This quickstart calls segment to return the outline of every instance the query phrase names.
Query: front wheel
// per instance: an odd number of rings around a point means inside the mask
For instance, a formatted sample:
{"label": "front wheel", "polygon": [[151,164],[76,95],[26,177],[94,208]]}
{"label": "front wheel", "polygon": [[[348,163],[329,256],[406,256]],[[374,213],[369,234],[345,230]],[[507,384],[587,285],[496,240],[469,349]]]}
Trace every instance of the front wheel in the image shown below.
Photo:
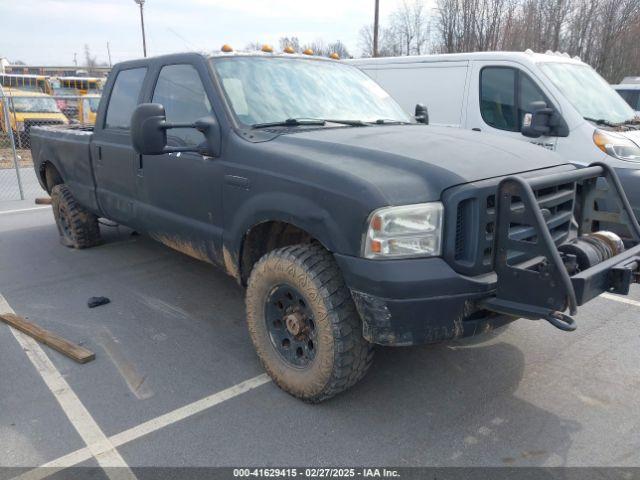
{"label": "front wheel", "polygon": [[301,244],[277,249],[263,256],[253,269],[249,279],[246,298],[248,328],[257,353],[267,372],[278,386],[292,395],[312,403],[320,402],[352,386],[364,376],[371,364],[373,356],[372,345],[362,337],[361,322],[348,289],[331,254],[317,244]]}

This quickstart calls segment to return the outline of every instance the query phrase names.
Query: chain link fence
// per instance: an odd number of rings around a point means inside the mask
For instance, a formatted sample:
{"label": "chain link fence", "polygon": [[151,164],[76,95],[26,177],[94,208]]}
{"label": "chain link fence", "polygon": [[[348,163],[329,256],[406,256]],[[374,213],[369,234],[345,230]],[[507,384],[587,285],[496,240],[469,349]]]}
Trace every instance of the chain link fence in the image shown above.
{"label": "chain link fence", "polygon": [[0,201],[23,200],[33,199],[47,195],[40,186],[34,170],[30,147],[31,147],[30,134],[31,128],[42,125],[64,125],[72,123],[93,124],[100,96],[95,95],[75,96],[71,95],[53,96],[30,90],[18,91],[0,86]]}

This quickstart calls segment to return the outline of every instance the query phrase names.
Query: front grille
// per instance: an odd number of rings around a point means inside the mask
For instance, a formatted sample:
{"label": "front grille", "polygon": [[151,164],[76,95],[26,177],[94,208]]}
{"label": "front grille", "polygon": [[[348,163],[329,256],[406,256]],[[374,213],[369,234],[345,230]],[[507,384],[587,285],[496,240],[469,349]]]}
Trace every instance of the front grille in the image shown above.
{"label": "front grille", "polygon": [[[445,248],[445,257],[453,262],[456,269],[462,273],[473,275],[491,272],[493,267],[494,239],[496,228],[496,185],[492,181],[493,185],[481,188],[463,189],[452,196],[451,200],[455,203],[455,232],[450,230],[455,239],[450,248]],[[558,244],[563,243],[569,237],[574,207],[575,191],[575,183],[567,183],[533,191],[553,239]],[[534,243],[538,241],[533,226],[512,222],[509,226],[509,235],[511,239]],[[509,263],[516,264],[532,258],[527,252],[511,251],[509,255]],[[520,209],[524,209],[524,205],[518,197],[513,197],[511,209],[515,213]]]}

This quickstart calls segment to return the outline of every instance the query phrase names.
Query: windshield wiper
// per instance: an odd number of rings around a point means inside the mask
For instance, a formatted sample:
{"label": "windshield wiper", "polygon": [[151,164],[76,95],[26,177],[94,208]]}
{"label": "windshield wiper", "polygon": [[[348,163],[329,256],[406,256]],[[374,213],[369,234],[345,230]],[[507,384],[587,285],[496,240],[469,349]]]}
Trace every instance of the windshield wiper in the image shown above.
{"label": "windshield wiper", "polygon": [[326,122],[330,123],[334,123],[352,126],[368,126],[368,123],[361,120],[352,120],[330,119],[325,119]]}
{"label": "windshield wiper", "polygon": [[283,121],[270,122],[266,123],[257,123],[250,126],[255,129],[281,126],[285,127],[296,126],[323,126],[327,123],[332,123],[353,126],[368,126],[371,124],[361,120],[333,119],[307,118],[290,118]]}
{"label": "windshield wiper", "polygon": [[374,123],[379,125],[388,124],[386,125],[393,124],[400,124],[404,125],[409,124],[411,123],[403,121],[393,119],[389,119],[381,118],[383,119],[378,119],[373,122]]}
{"label": "windshield wiper", "polygon": [[590,121],[597,124],[598,125],[603,125],[611,127],[619,127],[621,124],[611,122],[605,119],[596,119],[588,117],[583,117],[585,120]]}
{"label": "windshield wiper", "polygon": [[306,126],[308,125],[313,126],[318,125],[320,126],[325,125],[326,121],[322,119],[300,118],[290,118],[283,121],[270,122],[264,123],[260,123],[252,124],[251,127],[255,129],[281,126],[285,127],[292,126]]}

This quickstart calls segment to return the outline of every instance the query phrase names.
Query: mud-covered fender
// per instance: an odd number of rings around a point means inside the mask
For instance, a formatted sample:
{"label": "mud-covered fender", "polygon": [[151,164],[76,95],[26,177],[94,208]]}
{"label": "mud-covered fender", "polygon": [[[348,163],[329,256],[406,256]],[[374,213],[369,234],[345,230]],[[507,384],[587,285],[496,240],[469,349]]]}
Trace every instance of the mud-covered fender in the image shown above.
{"label": "mud-covered fender", "polygon": [[[240,260],[242,245],[246,234],[254,227],[262,223],[274,221],[289,223],[306,232],[318,241],[329,251],[350,254],[359,249],[359,241],[349,237],[349,231],[339,227],[334,215],[330,214],[327,208],[311,199],[285,192],[266,192],[249,198],[230,215],[225,225],[223,240],[223,252],[225,267],[233,276],[238,276],[240,265]],[[359,224],[356,228],[361,229]]]}

